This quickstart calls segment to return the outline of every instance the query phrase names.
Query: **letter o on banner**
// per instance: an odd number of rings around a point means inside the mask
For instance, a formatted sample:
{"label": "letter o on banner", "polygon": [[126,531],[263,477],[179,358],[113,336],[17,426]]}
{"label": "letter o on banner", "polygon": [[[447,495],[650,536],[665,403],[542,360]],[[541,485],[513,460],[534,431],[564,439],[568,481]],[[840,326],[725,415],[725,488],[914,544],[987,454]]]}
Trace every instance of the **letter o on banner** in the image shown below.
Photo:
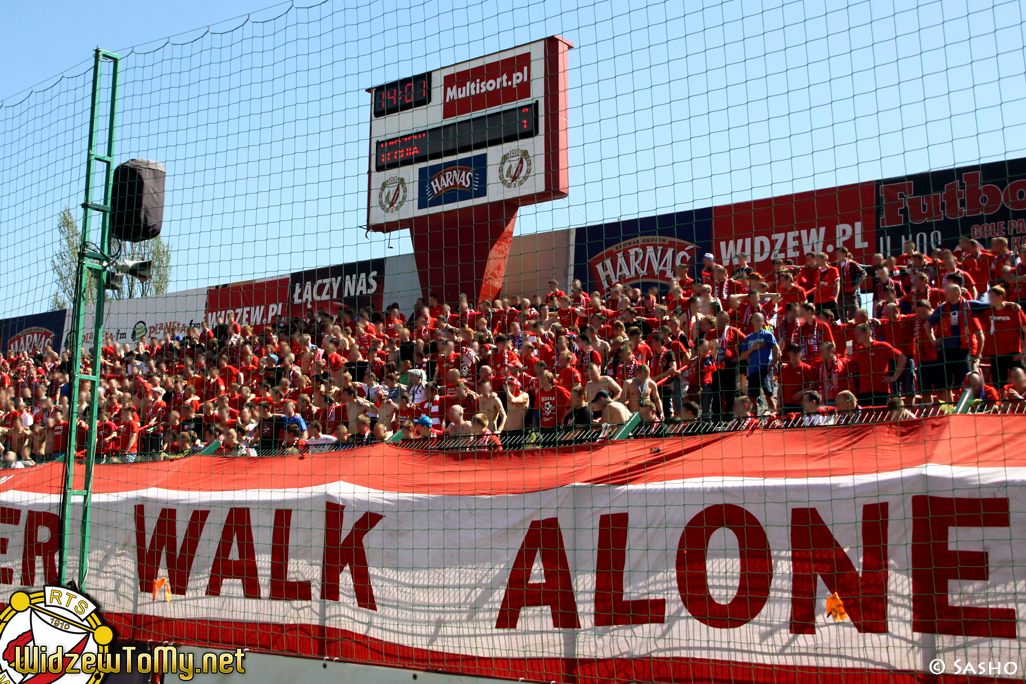
{"label": "letter o on banner", "polygon": [[[756,517],[742,507],[730,504],[708,506],[688,522],[679,540],[676,562],[677,579],[680,596],[687,611],[701,622],[711,627],[726,629],[741,627],[758,615],[768,600],[772,571],[772,558],[766,532]],[[728,604],[722,604],[714,600],[709,592],[706,562],[709,541],[713,533],[720,528],[726,528],[736,535],[739,545],[741,577],[736,595]]]}

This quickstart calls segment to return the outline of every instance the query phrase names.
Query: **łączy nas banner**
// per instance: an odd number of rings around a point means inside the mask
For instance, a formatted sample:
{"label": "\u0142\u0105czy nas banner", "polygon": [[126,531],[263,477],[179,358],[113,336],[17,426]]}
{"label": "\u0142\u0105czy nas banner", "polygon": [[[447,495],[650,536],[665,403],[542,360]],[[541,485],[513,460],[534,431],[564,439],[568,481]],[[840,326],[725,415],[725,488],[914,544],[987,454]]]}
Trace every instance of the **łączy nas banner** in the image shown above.
{"label": "\u0142\u0105czy nas banner", "polygon": [[[300,458],[231,459],[199,456],[172,462],[97,466],[87,587],[122,638],[213,645],[536,680],[617,681],[792,681],[813,673],[819,680],[920,681],[936,658],[947,663],[999,663],[1019,681],[1026,652],[1026,416],[954,416],[889,424],[738,433],[545,450],[448,455],[382,445]],[[5,473],[0,481],[0,581],[13,589],[56,581],[61,467],[55,464]],[[827,600],[836,593],[848,618],[837,621],[827,614]],[[152,599],[153,582],[166,577],[173,600]]]}

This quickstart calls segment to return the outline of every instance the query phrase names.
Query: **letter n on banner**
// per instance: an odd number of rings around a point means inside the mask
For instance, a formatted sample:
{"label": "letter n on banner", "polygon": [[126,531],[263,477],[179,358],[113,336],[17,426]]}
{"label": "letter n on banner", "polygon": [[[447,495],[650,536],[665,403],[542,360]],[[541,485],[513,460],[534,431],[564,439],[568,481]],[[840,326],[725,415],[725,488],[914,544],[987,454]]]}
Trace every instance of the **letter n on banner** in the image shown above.
{"label": "letter n on banner", "polygon": [[862,633],[887,633],[886,605],[888,553],[887,549],[888,507],[887,502],[864,505],[863,510],[862,537],[863,556],[861,576],[815,508],[797,508],[792,511],[791,528],[792,566],[792,600],[790,630],[791,634],[815,634],[816,577],[820,577],[830,593],[838,593],[855,628]]}

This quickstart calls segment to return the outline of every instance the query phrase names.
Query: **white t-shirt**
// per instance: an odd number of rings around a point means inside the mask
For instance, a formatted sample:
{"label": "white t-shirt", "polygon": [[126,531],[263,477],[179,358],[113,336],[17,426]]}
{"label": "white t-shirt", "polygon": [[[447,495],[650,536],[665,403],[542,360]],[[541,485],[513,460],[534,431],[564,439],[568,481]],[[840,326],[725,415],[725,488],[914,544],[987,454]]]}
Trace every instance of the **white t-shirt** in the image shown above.
{"label": "white t-shirt", "polygon": [[307,444],[310,448],[310,453],[321,453],[331,451],[334,444],[338,442],[337,438],[331,435],[322,434],[319,438],[310,438],[306,440]]}

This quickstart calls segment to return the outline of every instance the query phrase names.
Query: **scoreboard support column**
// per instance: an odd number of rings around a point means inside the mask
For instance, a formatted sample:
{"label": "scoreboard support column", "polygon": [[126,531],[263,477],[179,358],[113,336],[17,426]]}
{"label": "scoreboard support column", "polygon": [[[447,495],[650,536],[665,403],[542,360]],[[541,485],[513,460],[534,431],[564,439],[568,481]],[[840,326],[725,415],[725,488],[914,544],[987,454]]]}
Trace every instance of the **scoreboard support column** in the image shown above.
{"label": "scoreboard support column", "polygon": [[510,201],[471,206],[453,211],[414,218],[411,227],[411,236],[424,295],[437,294],[441,301],[456,302],[460,294],[466,294],[471,307],[484,300],[491,301],[498,296],[502,289],[519,203]]}

